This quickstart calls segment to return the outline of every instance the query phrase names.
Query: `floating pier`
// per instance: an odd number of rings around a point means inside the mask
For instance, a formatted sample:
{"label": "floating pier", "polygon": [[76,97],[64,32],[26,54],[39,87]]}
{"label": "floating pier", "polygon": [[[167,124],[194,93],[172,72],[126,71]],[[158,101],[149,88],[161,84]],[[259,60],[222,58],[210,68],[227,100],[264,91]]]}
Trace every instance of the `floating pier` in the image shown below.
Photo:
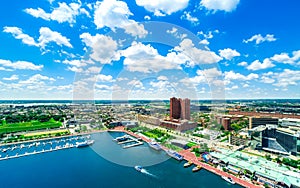
{"label": "floating pier", "polygon": [[[138,146],[143,144],[143,142],[139,139],[126,134],[126,135],[112,139],[115,141],[120,145],[125,144],[123,147],[124,149],[133,147]],[[134,142],[133,144],[125,145],[128,143],[132,143],[130,142]]]}

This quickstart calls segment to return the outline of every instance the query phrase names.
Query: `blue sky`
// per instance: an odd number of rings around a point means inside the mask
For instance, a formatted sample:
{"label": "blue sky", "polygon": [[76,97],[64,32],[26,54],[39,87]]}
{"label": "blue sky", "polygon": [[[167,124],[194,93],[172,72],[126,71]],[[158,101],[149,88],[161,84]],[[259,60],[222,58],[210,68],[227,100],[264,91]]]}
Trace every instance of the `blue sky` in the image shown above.
{"label": "blue sky", "polygon": [[127,1],[109,0],[100,1],[44,0],[12,0],[8,2],[1,2],[0,11],[0,40],[0,99],[74,99],[134,99],[166,99],[174,96],[198,99],[300,98],[299,86],[300,82],[300,13],[297,9],[300,4],[297,0],[284,1],[280,0],[171,0],[131,0]]}

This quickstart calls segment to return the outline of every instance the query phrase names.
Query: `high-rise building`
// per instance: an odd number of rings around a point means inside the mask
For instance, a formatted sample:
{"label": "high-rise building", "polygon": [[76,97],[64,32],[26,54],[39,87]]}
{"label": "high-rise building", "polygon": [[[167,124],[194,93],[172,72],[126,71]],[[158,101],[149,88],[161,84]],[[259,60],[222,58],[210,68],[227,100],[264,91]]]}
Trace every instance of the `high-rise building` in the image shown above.
{"label": "high-rise building", "polygon": [[181,109],[180,100],[174,97],[170,98],[170,119],[180,119],[181,113]]}
{"label": "high-rise building", "polygon": [[191,120],[190,119],[190,99],[186,99],[188,98],[184,99],[178,99],[180,100],[181,108],[181,119]]}
{"label": "high-rise building", "polygon": [[188,99],[182,99],[173,97],[171,98],[170,99],[170,116],[171,120],[174,119],[183,119],[190,120],[190,100]]}

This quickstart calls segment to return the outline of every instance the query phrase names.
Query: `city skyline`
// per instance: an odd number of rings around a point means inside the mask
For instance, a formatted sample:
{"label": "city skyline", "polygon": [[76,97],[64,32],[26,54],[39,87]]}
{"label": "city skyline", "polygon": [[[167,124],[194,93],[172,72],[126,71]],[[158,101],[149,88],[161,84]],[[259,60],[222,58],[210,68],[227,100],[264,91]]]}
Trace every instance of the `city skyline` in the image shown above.
{"label": "city skyline", "polygon": [[[148,99],[152,100],[167,99],[173,96],[193,99],[257,99],[300,98],[299,86],[300,80],[300,50],[298,45],[300,41],[298,1],[293,0],[288,3],[281,0],[271,3],[258,1],[228,0],[222,4],[220,0],[193,0],[159,1],[155,4],[150,1],[120,1],[114,0],[94,1],[53,0],[29,1],[13,0],[11,3],[3,2],[0,11],[3,18],[0,22],[0,72],[0,98],[4,100],[41,99],[73,99],[73,94],[81,91],[91,99]],[[151,38],[157,29],[165,38],[151,42]]]}

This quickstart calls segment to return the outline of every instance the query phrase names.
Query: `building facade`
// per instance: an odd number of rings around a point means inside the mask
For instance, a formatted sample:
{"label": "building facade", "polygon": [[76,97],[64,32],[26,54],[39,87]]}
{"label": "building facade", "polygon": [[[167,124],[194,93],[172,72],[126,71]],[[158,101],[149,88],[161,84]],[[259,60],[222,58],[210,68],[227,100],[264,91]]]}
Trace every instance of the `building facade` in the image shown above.
{"label": "building facade", "polygon": [[181,106],[180,99],[178,99],[174,97],[173,97],[171,98],[170,99],[170,117],[171,121],[173,119],[180,119],[181,115]]}

